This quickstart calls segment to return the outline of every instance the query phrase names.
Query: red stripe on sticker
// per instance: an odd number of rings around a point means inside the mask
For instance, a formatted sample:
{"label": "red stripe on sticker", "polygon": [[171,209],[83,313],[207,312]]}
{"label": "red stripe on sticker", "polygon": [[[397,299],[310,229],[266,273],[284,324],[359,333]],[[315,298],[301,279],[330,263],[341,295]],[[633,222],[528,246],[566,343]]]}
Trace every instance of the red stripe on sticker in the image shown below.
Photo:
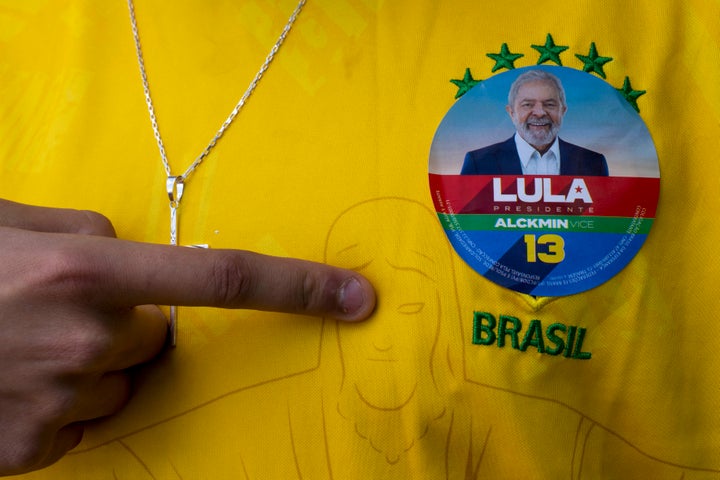
{"label": "red stripe on sticker", "polygon": [[436,211],[441,213],[460,214],[496,214],[500,213],[534,215],[572,215],[597,216],[634,217],[637,208],[645,209],[645,218],[654,218],[659,194],[660,179],[643,177],[576,177],[572,176],[452,175],[429,174],[429,180]]}

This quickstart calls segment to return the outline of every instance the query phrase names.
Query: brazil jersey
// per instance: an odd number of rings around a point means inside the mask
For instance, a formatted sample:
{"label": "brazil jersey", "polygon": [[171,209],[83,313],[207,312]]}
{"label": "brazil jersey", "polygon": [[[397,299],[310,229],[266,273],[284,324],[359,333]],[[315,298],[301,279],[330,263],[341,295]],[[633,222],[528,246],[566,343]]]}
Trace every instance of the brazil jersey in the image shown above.
{"label": "brazil jersey", "polygon": [[[703,479],[720,477],[719,323],[717,309],[720,161],[720,4],[716,0],[544,2],[309,0],[244,108],[186,183],[179,218],[179,244],[250,250],[329,263],[358,270],[375,284],[379,304],[370,320],[358,324],[260,311],[180,308],[177,345],[137,371],[135,395],[122,413],[87,426],[83,442],[55,465],[20,479],[461,479],[502,478],[602,479],[613,478]],[[96,210],[111,219],[120,238],[167,244],[169,217],[166,178],[147,111],[127,6],[123,1],[0,1],[0,197],[29,204]],[[183,172],[208,144],[254,77],[296,6],[294,0],[136,2],[135,11],[156,118],[173,172]],[[507,142],[514,157],[521,124],[509,111],[512,83],[527,71],[546,72],[561,80],[567,108],[557,134],[560,175],[499,171],[462,175],[468,153]],[[592,151],[607,164],[607,176],[562,169],[575,152]]]}

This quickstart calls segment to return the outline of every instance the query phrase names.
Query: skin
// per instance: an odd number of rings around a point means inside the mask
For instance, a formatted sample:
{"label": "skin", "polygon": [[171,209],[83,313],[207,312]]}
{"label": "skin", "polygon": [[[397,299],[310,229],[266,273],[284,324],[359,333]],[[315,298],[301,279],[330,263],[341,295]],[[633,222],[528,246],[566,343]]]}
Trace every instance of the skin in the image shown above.
{"label": "skin", "polygon": [[366,318],[374,311],[375,293],[367,280],[355,272],[306,261],[265,256],[238,250],[206,250],[137,243],[117,239],[111,223],[98,213],[34,207],[0,200],[0,313],[0,475],[21,473],[51,465],[81,441],[85,422],[112,414],[124,407],[130,396],[129,368],[157,357],[166,343],[167,321],[156,305],[212,306],[226,308],[247,308],[333,317],[348,322]]}
{"label": "skin", "polygon": [[561,103],[559,95],[552,83],[541,80],[525,82],[518,90],[518,94],[513,104],[506,106],[506,110],[521,136],[542,155],[548,151],[555,139],[562,123],[562,119],[567,110],[566,106]]}

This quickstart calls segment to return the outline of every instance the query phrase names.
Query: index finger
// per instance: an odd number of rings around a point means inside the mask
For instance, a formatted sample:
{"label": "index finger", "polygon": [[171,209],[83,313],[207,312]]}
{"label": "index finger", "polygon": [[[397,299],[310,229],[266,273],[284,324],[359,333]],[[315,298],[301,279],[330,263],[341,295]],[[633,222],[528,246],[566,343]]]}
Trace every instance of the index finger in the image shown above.
{"label": "index finger", "polygon": [[117,306],[128,306],[149,304],[243,308],[315,315],[328,315],[338,319],[352,321],[364,319],[371,314],[375,304],[375,293],[369,281],[356,272],[309,261],[269,256],[241,250],[208,250],[140,243],[96,238],[88,254],[98,257],[94,263],[105,266],[104,283],[108,287],[105,299]]}

